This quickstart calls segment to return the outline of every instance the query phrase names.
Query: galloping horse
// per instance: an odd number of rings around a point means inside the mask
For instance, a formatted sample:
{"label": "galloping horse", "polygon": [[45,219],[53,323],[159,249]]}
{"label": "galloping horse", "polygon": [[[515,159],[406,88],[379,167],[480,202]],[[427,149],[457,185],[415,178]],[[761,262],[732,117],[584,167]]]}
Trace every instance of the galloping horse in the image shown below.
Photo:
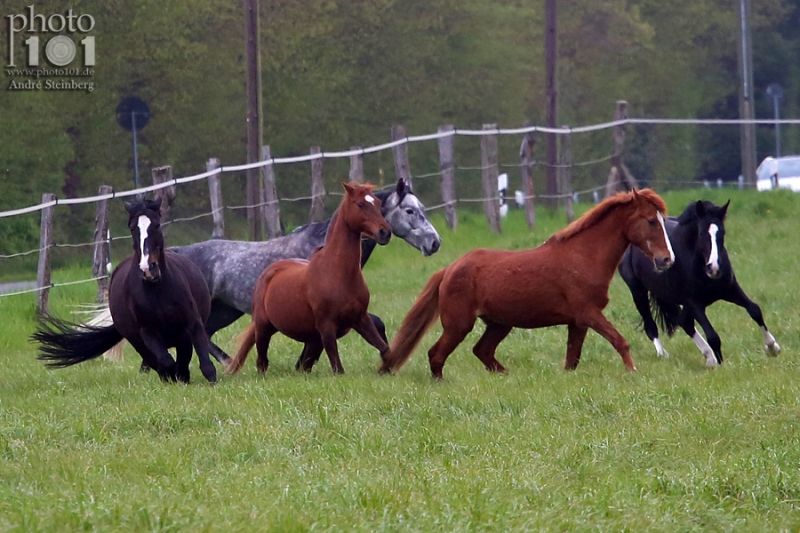
{"label": "galloping horse", "polygon": [[[216,370],[208,355],[208,338],[203,327],[210,309],[209,292],[201,273],[188,258],[164,250],[164,240],[160,229],[159,200],[124,204],[129,216],[128,225],[133,237],[135,256],[125,258],[113,272],[109,289],[109,309],[114,322],[111,326],[97,327],[71,324],[50,318],[31,338],[42,343],[40,359],[46,361],[49,367],[66,367],[98,357],[123,339],[127,339],[141,356],[145,365],[157,371],[162,380],[189,382],[189,368],[193,347],[197,354],[204,377],[210,382],[217,382]],[[176,347],[177,363],[166,350]]]}
{"label": "galloping horse", "polygon": [[[270,265],[279,260],[295,258],[309,259],[313,251],[323,244],[331,222],[328,220],[299,227],[289,235],[265,241],[236,241],[215,239],[169,249],[192,259],[202,273],[211,293],[211,311],[205,327],[210,339],[217,331],[228,326],[245,314],[250,314],[253,306],[253,292],[259,275]],[[376,191],[371,194],[381,201],[381,213],[391,227],[393,234],[421,251],[425,257],[437,252],[441,244],[441,238],[425,214],[425,207],[413,193],[409,184],[401,178],[393,188],[383,191]],[[362,267],[367,262],[377,242],[369,237],[361,240],[362,249],[361,262]],[[227,365],[230,359],[223,350],[211,342],[211,354],[220,362]],[[384,326],[378,317],[371,315],[379,331],[385,339]]]}
{"label": "galloping horse", "polygon": [[[625,254],[619,268],[620,273],[630,290],[637,309],[642,318],[645,332],[654,345],[658,356],[669,357],[658,336],[658,328],[650,310],[655,312],[665,332],[671,336],[679,326],[691,337],[704,356],[707,368],[714,368],[723,362],[720,339],[706,315],[706,308],[719,300],[724,300],[744,308],[761,329],[767,354],[777,356],[781,349],[765,324],[760,307],[748,298],[737,281],[724,244],[725,229],[723,224],[730,201],[720,208],[707,201],[698,201],[689,204],[678,219],[670,218],[665,225],[676,255],[674,266],[667,273],[655,273],[639,249],[630,248]],[[708,338],[707,342],[695,327],[695,320],[700,324]]]}
{"label": "galloping horse", "polygon": [[258,278],[253,295],[252,322],[242,335],[241,345],[227,372],[231,374],[240,371],[254,343],[258,349],[257,368],[262,373],[266,371],[269,363],[267,353],[271,336],[278,332],[307,345],[296,367],[309,371],[324,349],[328,355],[333,372],[343,373],[336,340],[353,328],[383,355],[388,348],[367,312],[370,295],[361,271],[361,236],[363,232],[383,246],[391,239],[391,228],[380,212],[380,200],[371,194],[372,186],[352,182],[344,185],[346,193],[333,219],[324,246],[308,260],[293,259],[278,261],[267,268]]}
{"label": "galloping horse", "polygon": [[636,370],[627,342],[601,312],[609,302],[608,290],[611,280],[623,254],[630,244],[640,247],[660,271],[669,268],[675,259],[664,226],[665,203],[655,192],[646,189],[609,197],[568,226],[551,237],[540,247],[526,251],[473,250],[431,277],[391,342],[389,353],[383,357],[382,373],[395,372],[406,362],[421,339],[437,317],[441,317],[443,333],[428,353],[433,378],[442,379],[442,369],[447,358],[473,328],[477,317],[486,323],[486,330],[472,351],[490,372],[504,372],[505,368],[495,358],[496,348],[514,327],[530,329],[565,324],[569,327],[565,366],[569,370],[577,368],[588,327],[594,329],[615,347],[628,370]]}

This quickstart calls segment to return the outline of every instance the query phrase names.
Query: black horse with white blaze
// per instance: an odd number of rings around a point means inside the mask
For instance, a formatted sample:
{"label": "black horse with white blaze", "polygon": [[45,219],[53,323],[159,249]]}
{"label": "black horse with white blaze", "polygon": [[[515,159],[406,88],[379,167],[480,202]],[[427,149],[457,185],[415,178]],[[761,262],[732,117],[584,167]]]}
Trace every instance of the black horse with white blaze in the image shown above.
{"label": "black horse with white blaze", "polygon": [[[208,289],[199,270],[188,258],[166,251],[160,225],[161,199],[124,204],[129,215],[128,225],[133,238],[134,255],[122,261],[112,275],[109,288],[109,310],[114,323],[100,327],[75,324],[47,317],[31,338],[40,343],[40,359],[56,369],[71,366],[97,357],[124,339],[128,340],[141,356],[144,368],[156,370],[163,381],[189,382],[189,364],[194,350],[198,357],[202,374],[211,383],[217,382],[216,369],[209,357],[209,340],[203,328],[211,307]],[[176,360],[168,353],[169,348],[176,348]]]}
{"label": "black horse with white blaze", "polygon": [[[761,329],[767,354],[774,356],[780,352],[780,347],[765,325],[760,307],[747,297],[737,281],[724,244],[725,231],[724,221],[730,201],[721,207],[705,200],[690,203],[678,219],[669,217],[666,227],[675,255],[675,262],[669,270],[662,272],[654,271],[652,264],[638,248],[631,247],[626,251],[618,270],[630,290],[636,307],[642,318],[645,332],[654,345],[659,356],[669,357],[658,336],[659,331],[652,313],[656,314],[663,330],[671,336],[679,326],[691,337],[706,359],[706,366],[712,369],[723,362],[720,337],[713,328],[706,314],[706,308],[721,299],[744,308]],[[707,342],[695,327],[695,321],[700,324],[707,337]]]}

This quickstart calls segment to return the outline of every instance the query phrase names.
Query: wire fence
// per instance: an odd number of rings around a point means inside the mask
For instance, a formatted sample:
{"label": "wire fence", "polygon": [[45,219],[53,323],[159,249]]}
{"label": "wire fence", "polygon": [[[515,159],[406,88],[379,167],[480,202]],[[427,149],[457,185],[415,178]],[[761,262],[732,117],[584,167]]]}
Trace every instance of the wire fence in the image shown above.
{"label": "wire fence", "polygon": [[[626,119],[573,128],[549,128],[538,126],[515,128],[453,129],[425,135],[407,136],[379,145],[345,151],[322,151],[301,156],[285,157],[272,157],[258,162],[220,167],[195,175],[179,177],[144,187],[79,198],[56,198],[51,201],[12,210],[0,212],[0,219],[33,213],[55,206],[87,204],[118,198],[126,198],[202,180],[226,173],[233,173],[270,166],[305,163],[321,159],[349,158],[391,150],[404,145],[458,136],[473,137],[490,136],[521,136],[534,133],[565,135],[600,131],[630,125],[739,125],[749,123],[760,125],[774,125],[778,124],[795,125],[800,124],[800,120],[792,119],[747,121],[735,119]],[[483,172],[495,167],[510,169],[539,166],[560,169],[586,167],[609,162],[622,154],[612,153],[605,156],[574,162],[551,164],[544,161],[503,162],[487,165],[452,165],[453,172]],[[239,205],[225,206],[192,216],[175,218],[163,225],[191,222],[225,211],[238,211],[262,207],[284,202],[294,203],[315,200],[315,195],[305,195],[260,202],[253,205]],[[530,199],[558,199],[571,198],[576,201],[581,197],[589,194],[596,203],[600,192],[606,188],[605,184],[554,194],[520,194],[519,190],[514,197],[517,202]],[[0,294],[0,298],[35,293],[55,288],[107,280],[108,274],[79,280],[49,284]],[[39,254],[48,249],[67,248],[81,248],[95,246],[96,241],[75,243],[53,243],[21,252],[0,256],[0,260],[5,260]],[[497,196],[460,197],[425,207],[429,212],[461,204],[473,204],[496,200]],[[414,174],[409,173],[409,177],[420,181],[443,176],[443,170],[433,172]],[[670,185],[698,187],[701,183],[696,181],[671,181]],[[109,242],[130,239],[130,234],[107,238]],[[342,196],[340,192],[325,192],[324,196]],[[706,183],[706,187],[715,185]]]}

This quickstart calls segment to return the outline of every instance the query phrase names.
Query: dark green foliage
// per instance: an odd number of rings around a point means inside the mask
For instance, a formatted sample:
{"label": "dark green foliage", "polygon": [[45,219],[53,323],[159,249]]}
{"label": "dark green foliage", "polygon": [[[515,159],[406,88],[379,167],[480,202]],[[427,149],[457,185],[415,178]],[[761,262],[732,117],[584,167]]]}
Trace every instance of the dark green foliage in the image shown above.
{"label": "dark green foliage", "polygon": [[[543,4],[508,0],[352,0],[260,0],[264,139],[276,156],[305,154],[313,144],[334,151],[387,142],[391,125],[404,123],[409,134],[430,133],[443,123],[471,129],[490,122],[509,127],[544,122]],[[218,0],[135,1],[88,0],[68,5],[76,12],[94,16],[97,54],[93,91],[6,91],[10,78],[4,72],[0,94],[0,170],[4,191],[0,198],[0,211],[38,203],[44,191],[63,197],[92,195],[102,183],[123,190],[134,186],[130,135],[116,124],[114,110],[122,97],[134,95],[148,101],[153,117],[139,136],[141,179],[148,184],[150,167],[172,164],[177,176],[203,172],[207,158],[218,157],[226,165],[245,161],[244,23],[241,3]],[[559,79],[561,124],[582,125],[611,119],[615,99],[629,100],[631,116],[669,117],[736,116],[728,101],[736,92],[736,14],[728,0],[630,0],[626,2],[570,0],[559,5]],[[713,178],[734,179],[738,174],[737,132],[698,132],[692,127],[632,129],[627,155],[635,175],[650,184]],[[797,5],[789,0],[753,1],[754,58],[758,117],[772,116],[762,97],[765,84],[780,81],[786,92],[783,116],[797,116],[800,90],[796,61],[800,46]],[[35,247],[38,221],[0,221],[0,253]],[[308,164],[277,169],[278,191],[283,198],[308,195]],[[95,213],[91,208],[71,210],[56,228],[56,237],[66,243],[81,240]],[[608,131],[572,142],[575,162],[607,157],[611,142]],[[387,183],[395,179],[390,153],[365,157],[365,170],[371,181]],[[425,148],[410,148],[413,173],[436,172],[439,162],[434,142]],[[206,190],[200,186],[182,191],[178,209],[190,214],[209,211]],[[604,181],[607,166],[575,169],[576,190]],[[223,190],[226,205],[244,204],[243,177],[227,176]],[[455,150],[458,164],[477,166],[477,141],[460,139]],[[346,162],[325,162],[324,174],[329,192],[347,175]],[[288,226],[304,222],[308,204],[282,205]],[[772,151],[773,129],[765,126],[759,130],[759,159]],[[784,128],[784,152],[800,151],[798,128]],[[67,11],[63,2],[36,1],[36,12],[48,15]],[[459,197],[474,197],[481,189],[473,174],[465,177]],[[3,1],[2,16],[25,11],[29,0]],[[435,182],[420,194],[427,203],[439,203]],[[501,147],[502,162],[516,163],[515,147]],[[8,26],[0,23],[0,43],[8,43]],[[537,157],[541,157],[544,142],[537,143]]]}

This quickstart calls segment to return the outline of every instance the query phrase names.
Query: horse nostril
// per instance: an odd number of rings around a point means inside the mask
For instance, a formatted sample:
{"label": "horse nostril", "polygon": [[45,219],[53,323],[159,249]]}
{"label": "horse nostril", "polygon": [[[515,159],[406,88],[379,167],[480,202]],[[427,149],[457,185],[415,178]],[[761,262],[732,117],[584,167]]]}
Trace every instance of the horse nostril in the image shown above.
{"label": "horse nostril", "polygon": [[384,244],[388,243],[391,237],[391,231],[388,230],[384,228],[381,228],[378,233],[379,241],[380,242]]}
{"label": "horse nostril", "polygon": [[439,250],[440,246],[440,241],[436,240],[434,240],[431,247],[431,253],[435,253]]}

